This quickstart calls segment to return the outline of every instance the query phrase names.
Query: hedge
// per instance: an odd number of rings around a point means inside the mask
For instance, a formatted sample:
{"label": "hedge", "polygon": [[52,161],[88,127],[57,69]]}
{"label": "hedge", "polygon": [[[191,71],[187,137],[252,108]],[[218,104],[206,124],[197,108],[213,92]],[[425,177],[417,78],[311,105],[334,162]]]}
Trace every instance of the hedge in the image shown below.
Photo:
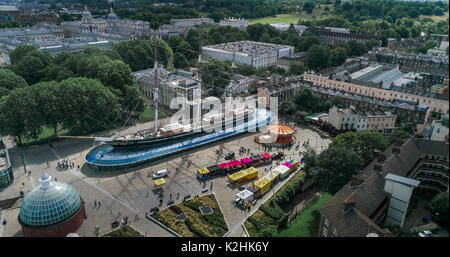
{"label": "hedge", "polygon": [[183,212],[178,206],[174,205],[173,205],[169,207],[172,211],[174,211],[176,215],[183,213]]}
{"label": "hedge", "polygon": [[252,223],[256,228],[258,232],[262,230],[263,229],[263,225],[257,220],[252,216],[250,216],[249,218],[248,216],[248,221]]}
{"label": "hedge", "polygon": [[276,220],[278,220],[285,214],[278,210],[269,206],[263,205],[261,205],[260,208],[264,213]]}
{"label": "hedge", "polygon": [[228,229],[228,228],[224,220],[223,215],[222,213],[216,211],[212,214],[202,216],[207,222],[211,224],[219,227],[224,229],[226,232]]}
{"label": "hedge", "polygon": [[195,234],[196,234],[201,237],[208,237],[210,236],[201,230],[197,229],[194,225],[189,219],[190,218],[186,218],[185,220],[186,224],[191,231]]}
{"label": "hedge", "polygon": [[192,209],[197,212],[201,211],[198,209],[202,206],[200,205],[202,204],[190,201],[182,203],[185,205],[183,206],[186,206]]}

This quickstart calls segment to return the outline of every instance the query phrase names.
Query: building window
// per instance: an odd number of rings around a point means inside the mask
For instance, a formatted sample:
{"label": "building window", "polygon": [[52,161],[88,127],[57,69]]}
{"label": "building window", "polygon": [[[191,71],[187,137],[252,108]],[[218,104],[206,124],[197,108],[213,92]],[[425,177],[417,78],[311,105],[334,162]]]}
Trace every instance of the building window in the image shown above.
{"label": "building window", "polygon": [[337,231],[336,227],[333,227],[333,235],[336,236],[337,236]]}
{"label": "building window", "polygon": [[323,227],[323,232],[322,233],[324,237],[327,237],[327,228],[325,227]]}
{"label": "building window", "polygon": [[329,221],[327,217],[325,217],[324,223],[327,228],[329,224]]}

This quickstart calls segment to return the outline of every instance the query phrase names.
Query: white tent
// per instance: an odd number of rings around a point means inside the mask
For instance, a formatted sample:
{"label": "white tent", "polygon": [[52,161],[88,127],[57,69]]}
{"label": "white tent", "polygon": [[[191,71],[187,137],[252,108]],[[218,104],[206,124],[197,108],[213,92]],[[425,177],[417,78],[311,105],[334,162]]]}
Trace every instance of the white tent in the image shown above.
{"label": "white tent", "polygon": [[250,191],[246,189],[242,191],[237,194],[236,193],[237,198],[241,199],[245,205],[246,202],[253,201],[254,197],[253,199],[253,193]]}
{"label": "white tent", "polygon": [[282,178],[282,179],[286,177],[289,173],[290,169],[287,167],[283,165],[281,165],[277,167],[272,171],[276,171],[280,173],[280,178]]}

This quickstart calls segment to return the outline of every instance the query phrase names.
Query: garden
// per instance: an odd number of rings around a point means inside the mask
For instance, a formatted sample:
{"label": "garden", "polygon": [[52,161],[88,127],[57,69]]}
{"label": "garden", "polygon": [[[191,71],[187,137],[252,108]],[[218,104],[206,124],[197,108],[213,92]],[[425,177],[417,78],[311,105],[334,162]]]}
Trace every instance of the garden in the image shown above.
{"label": "garden", "polygon": [[223,215],[213,194],[196,198],[177,205],[173,205],[150,216],[184,237],[221,237],[228,231],[228,227],[224,219]]}

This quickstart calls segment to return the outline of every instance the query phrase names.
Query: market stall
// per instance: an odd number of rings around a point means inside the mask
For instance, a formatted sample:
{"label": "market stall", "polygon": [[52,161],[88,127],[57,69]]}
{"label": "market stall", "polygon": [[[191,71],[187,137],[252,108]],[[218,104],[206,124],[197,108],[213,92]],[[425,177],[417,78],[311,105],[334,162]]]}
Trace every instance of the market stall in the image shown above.
{"label": "market stall", "polygon": [[252,166],[252,159],[248,157],[247,157],[240,159],[240,160],[243,167],[244,168],[248,168]]}
{"label": "market stall", "polygon": [[271,163],[272,161],[272,155],[269,153],[264,153],[260,155],[264,158],[265,163]]}
{"label": "market stall", "polygon": [[236,173],[229,175],[228,176],[229,182],[231,186],[235,186],[247,181],[258,177],[258,170],[253,167],[251,167],[249,168]]}
{"label": "market stall", "polygon": [[289,175],[290,169],[290,168],[284,165],[280,165],[277,167],[272,171],[277,172],[280,174],[280,179],[284,179],[285,178]]}
{"label": "market stall", "polygon": [[265,164],[264,159],[261,155],[256,155],[251,157],[253,164],[254,167],[260,166],[264,164]]}
{"label": "market stall", "polygon": [[254,185],[258,188],[259,188],[255,196],[258,197],[262,195],[266,192],[271,188],[271,186],[275,184],[280,173],[276,171],[272,171],[264,176],[260,179],[255,182]]}

